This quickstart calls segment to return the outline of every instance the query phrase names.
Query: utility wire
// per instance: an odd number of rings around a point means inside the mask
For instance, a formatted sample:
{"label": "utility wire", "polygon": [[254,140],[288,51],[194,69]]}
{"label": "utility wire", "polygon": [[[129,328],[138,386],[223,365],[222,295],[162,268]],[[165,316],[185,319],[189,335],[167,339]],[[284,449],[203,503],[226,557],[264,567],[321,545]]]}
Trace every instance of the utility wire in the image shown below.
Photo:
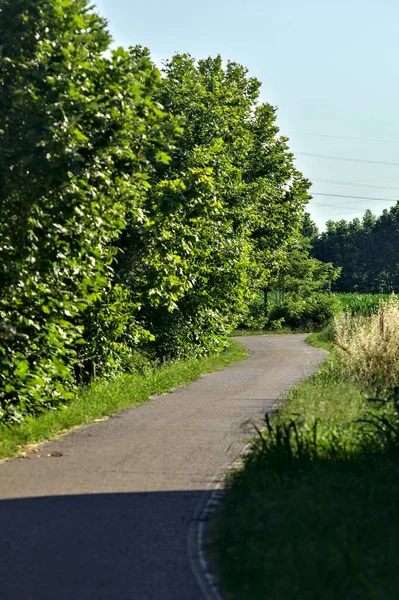
{"label": "utility wire", "polygon": [[[353,208],[357,208],[350,205],[358,201],[354,201],[352,202],[348,202],[332,204],[326,204],[312,205],[311,208],[313,209],[321,207],[334,207],[332,208],[343,206],[341,207]],[[364,210],[368,210],[365,208],[359,207],[358,211]]]}
{"label": "utility wire", "polygon": [[338,139],[344,139],[362,141],[373,142],[384,143],[388,143],[399,144],[399,140],[384,140],[368,138],[364,138],[345,136],[340,136],[324,134],[307,133],[301,132],[288,132],[288,135],[302,135],[314,137],[318,137]]}
{"label": "utility wire", "polygon": [[325,155],[308,153],[300,152],[296,152],[295,155],[299,155],[319,158],[335,160],[355,162],[374,164],[393,166],[398,166],[399,168],[399,163],[393,163],[389,162],[377,161],[363,159],[359,159],[347,157],[341,157]]}
{"label": "utility wire", "polygon": [[366,178],[365,181],[369,181],[378,180],[378,181],[385,180],[399,179],[399,175],[394,175],[396,176],[382,177],[378,177]]}
{"label": "utility wire", "polygon": [[323,215],[318,215],[318,218],[321,217],[341,216],[344,215],[358,215],[359,213],[359,211],[354,211],[356,212],[347,212],[333,213],[321,214]]}
{"label": "utility wire", "polygon": [[309,177],[310,181],[320,183],[332,184],[337,185],[346,185],[358,187],[363,187],[367,188],[380,189],[398,191],[399,193],[399,188],[393,187],[383,186],[368,184],[357,182],[352,182],[333,180],[314,178]]}
{"label": "utility wire", "polygon": [[386,201],[391,202],[396,199],[396,196],[392,198],[369,197],[356,196],[350,195],[335,194],[323,193],[309,193],[313,196],[320,196],[335,197],[346,198],[364,200],[382,201]]}

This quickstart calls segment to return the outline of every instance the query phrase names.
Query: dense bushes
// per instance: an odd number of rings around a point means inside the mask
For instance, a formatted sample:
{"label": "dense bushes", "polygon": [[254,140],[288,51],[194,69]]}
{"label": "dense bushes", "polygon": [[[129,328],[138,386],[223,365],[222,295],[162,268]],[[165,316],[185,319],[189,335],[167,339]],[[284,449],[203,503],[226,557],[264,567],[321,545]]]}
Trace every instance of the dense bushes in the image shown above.
{"label": "dense bushes", "polygon": [[340,305],[338,299],[330,293],[331,285],[339,276],[340,268],[334,268],[331,263],[324,263],[309,256],[309,240],[303,234],[298,236],[294,244],[290,246],[275,266],[269,278],[268,288],[266,290],[267,305],[262,292],[248,307],[248,311],[240,327],[258,329],[266,327],[274,329],[280,329],[285,327],[309,331],[322,329],[330,322],[339,309]]}
{"label": "dense bushes", "polygon": [[176,55],[166,65],[163,78],[151,62],[148,51],[138,48],[109,50],[110,39],[105,22],[94,13],[85,0],[0,0],[0,281],[0,421],[20,420],[26,415],[60,405],[72,397],[74,385],[98,374],[109,376],[119,370],[133,370],[148,360],[198,355],[224,347],[227,331],[241,320],[258,288],[267,280],[297,236],[309,184],[295,168],[285,138],[278,135],[273,106],[259,103],[259,82],[247,76],[247,70],[232,62],[223,67],[221,57],[198,61],[186,55]]}

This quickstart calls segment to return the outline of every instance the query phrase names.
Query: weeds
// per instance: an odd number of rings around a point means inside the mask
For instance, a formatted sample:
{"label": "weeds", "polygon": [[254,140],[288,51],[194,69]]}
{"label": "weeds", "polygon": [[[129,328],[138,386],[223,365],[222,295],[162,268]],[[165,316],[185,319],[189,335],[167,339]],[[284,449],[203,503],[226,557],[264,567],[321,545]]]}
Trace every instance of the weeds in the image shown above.
{"label": "weeds", "polygon": [[340,315],[335,322],[336,337],[335,341],[342,363],[343,368],[347,374],[360,384],[370,390],[377,390],[380,394],[385,389],[392,389],[397,381],[399,369],[399,302],[395,296],[386,301],[381,303],[376,314],[368,317],[360,316],[354,317],[346,313]]}

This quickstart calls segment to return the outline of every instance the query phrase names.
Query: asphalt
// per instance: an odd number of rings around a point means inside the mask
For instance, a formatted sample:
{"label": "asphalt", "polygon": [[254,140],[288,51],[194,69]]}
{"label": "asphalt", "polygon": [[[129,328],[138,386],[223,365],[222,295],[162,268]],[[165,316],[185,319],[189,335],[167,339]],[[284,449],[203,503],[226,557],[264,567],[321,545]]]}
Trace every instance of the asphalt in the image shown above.
{"label": "asphalt", "polygon": [[251,352],[251,357],[224,370],[201,377],[197,382],[168,394],[152,398],[144,405],[124,411],[108,420],[92,424],[44,445],[34,454],[0,464],[0,597],[6,600],[204,600],[198,568],[193,570],[193,543],[188,544],[189,532],[198,516],[198,506],[223,477],[227,468],[243,449],[252,430],[249,421],[261,424],[265,413],[271,411],[284,392],[314,371],[325,357],[325,352],[304,344],[305,335],[241,336],[240,340]]}

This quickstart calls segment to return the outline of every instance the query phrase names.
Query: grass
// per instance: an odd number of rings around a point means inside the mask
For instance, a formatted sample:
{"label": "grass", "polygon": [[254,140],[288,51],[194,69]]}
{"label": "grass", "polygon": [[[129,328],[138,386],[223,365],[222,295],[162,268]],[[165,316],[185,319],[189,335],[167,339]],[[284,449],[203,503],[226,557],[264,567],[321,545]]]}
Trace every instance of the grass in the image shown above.
{"label": "grass", "polygon": [[330,351],[333,347],[334,333],[334,329],[332,325],[330,325],[323,330],[319,332],[310,333],[306,339],[306,343],[314,347],[324,349]]}
{"label": "grass", "polygon": [[81,390],[76,399],[64,409],[60,410],[49,411],[35,418],[29,418],[20,424],[9,427],[0,427],[0,458],[9,458],[30,450],[28,445],[35,444],[48,440],[77,426],[81,426],[112,415],[124,409],[142,404],[151,396],[171,391],[176,387],[188,384],[196,380],[203,374],[219,370],[246,358],[248,354],[245,348],[234,340],[230,340],[228,348],[221,353],[198,359],[192,359],[174,362],[153,370],[143,375],[123,375],[114,380],[108,381],[100,380]]}
{"label": "grass", "polygon": [[393,296],[388,300],[381,303],[376,314],[369,316],[353,316],[346,313],[339,315],[335,322],[335,332],[336,344],[341,356],[346,375],[357,381],[362,385],[377,390],[387,388],[392,388],[397,384],[398,378],[399,318],[399,302],[397,296]]}
{"label": "grass", "polygon": [[[214,519],[211,528],[212,541],[209,552],[215,563],[226,600],[359,600],[394,600],[398,597],[399,573],[397,566],[399,531],[399,416],[395,424],[393,408],[373,409],[356,383],[342,375],[342,365],[338,352],[334,349],[317,373],[293,389],[264,434],[258,438],[251,453],[245,458],[242,468],[229,477],[226,498]],[[313,334],[308,341],[326,347],[332,334]],[[367,417],[374,421],[389,413],[389,420],[378,429],[361,421]],[[386,443],[392,425],[394,443]]]}

